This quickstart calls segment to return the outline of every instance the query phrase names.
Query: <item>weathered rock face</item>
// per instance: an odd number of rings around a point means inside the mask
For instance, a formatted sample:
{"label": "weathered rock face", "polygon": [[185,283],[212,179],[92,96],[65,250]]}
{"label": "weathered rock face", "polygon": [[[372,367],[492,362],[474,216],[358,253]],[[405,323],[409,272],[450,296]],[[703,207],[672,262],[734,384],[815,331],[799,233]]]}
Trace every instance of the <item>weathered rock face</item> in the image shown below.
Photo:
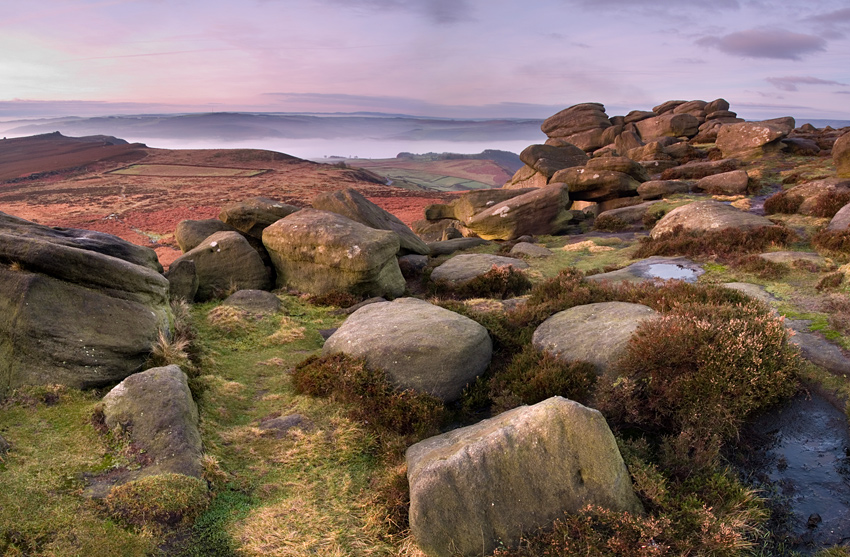
{"label": "weathered rock face", "polygon": [[395,257],[400,245],[398,235],[392,232],[374,229],[337,214],[313,209],[304,209],[276,222],[264,230],[263,241],[277,270],[277,286],[292,288],[308,293],[320,295],[335,291],[349,292],[355,295],[397,297],[404,292],[405,282]]}
{"label": "weathered rock face", "polygon": [[620,197],[635,196],[640,183],[630,175],[612,170],[597,170],[582,168],[569,168],[557,173],[553,179],[566,184],[571,199],[576,200],[600,202]]}
{"label": "weathered rock face", "polygon": [[189,260],[181,260],[183,261],[172,262],[165,276],[169,283],[169,296],[171,300],[176,300],[193,301],[197,293],[199,282],[195,265],[193,261]]}
{"label": "weathered rock face", "polygon": [[488,189],[476,190],[463,193],[453,200],[443,212],[451,214],[451,218],[455,218],[465,224],[477,214],[492,207],[497,204],[530,192],[534,191],[538,188],[531,188],[515,189]]}
{"label": "weathered rock face", "polygon": [[207,238],[216,232],[231,231],[236,231],[235,228],[217,219],[206,219],[202,220],[184,220],[178,223],[175,232],[175,238],[182,252],[186,253],[199,245]]}
{"label": "weathered rock face", "polygon": [[103,399],[103,412],[106,425],[113,431],[119,431],[129,435],[132,442],[146,453],[152,462],[140,472],[144,475],[175,473],[201,478],[202,441],[198,427],[198,411],[189,389],[186,375],[177,365],[171,365],[152,369],[129,376],[110,391]]}
{"label": "weathered rock face", "polygon": [[620,512],[643,513],[643,508],[634,493],[628,473],[611,432],[601,413],[560,397],[554,397],[532,406],[523,406],[476,424],[427,439],[410,447],[406,453],[411,500],[410,511],[411,530],[421,550],[433,557],[475,556],[492,553],[498,541],[513,547],[523,534],[548,525],[565,512],[576,513],[589,503]]}
{"label": "weathered rock face", "polygon": [[685,113],[679,114],[668,112],[658,116],[642,120],[634,123],[643,141],[649,141],[661,137],[692,137],[698,133],[700,123],[698,119],[690,114]]}
{"label": "weathered rock face", "polygon": [[588,361],[595,365],[600,375],[608,374],[611,367],[623,354],[630,338],[640,323],[659,314],[647,306],[639,304],[620,302],[604,302],[577,306],[555,314],[541,324],[535,331],[532,338],[532,345],[539,350],[548,352],[566,361]]}
{"label": "weathered rock face", "polygon": [[698,201],[672,210],[657,223],[650,234],[651,237],[656,239],[671,233],[676,228],[681,226],[684,231],[711,231],[732,228],[746,230],[766,226],[773,226],[772,222],[766,218],[751,213],[747,213],[728,205],[713,201]]}
{"label": "weathered rock face", "polygon": [[459,285],[485,274],[494,267],[512,267],[516,270],[521,270],[530,267],[527,263],[519,259],[489,254],[462,254],[449,259],[434,269],[430,278],[435,281],[444,281],[453,285]]}
{"label": "weathered rock face", "polygon": [[411,229],[395,216],[374,204],[354,189],[347,189],[334,192],[322,193],[313,199],[312,204],[315,209],[336,213],[372,228],[391,231],[399,235],[400,242],[400,255],[411,253],[426,255],[429,253],[427,246]]}
{"label": "weathered rock face", "polygon": [[827,228],[829,230],[845,230],[850,229],[850,203],[840,209],[831,220]]}
{"label": "weathered rock face", "polygon": [[722,159],[722,160],[699,162],[693,162],[665,170],[662,175],[662,179],[667,180],[674,180],[679,179],[690,180],[699,179],[708,176],[736,170],[741,166],[741,162],[736,159]]}
{"label": "weathered rock face", "polygon": [[695,191],[703,192],[715,195],[741,195],[747,193],[749,184],[749,178],[746,171],[742,170],[735,170],[701,178],[694,187]]}
{"label": "weathered rock face", "polygon": [[442,219],[433,221],[427,220],[419,220],[411,223],[411,228],[417,236],[427,243],[436,242],[454,238],[462,237],[470,233],[463,223],[458,220],[453,219]]}
{"label": "weathered rock face", "polygon": [[597,222],[601,222],[605,219],[615,219],[623,223],[640,227],[643,227],[643,220],[649,210],[659,202],[655,201],[647,201],[649,202],[640,203],[633,205],[611,209],[600,212],[597,216]]}
{"label": "weathered rock face", "polygon": [[639,182],[644,182],[649,180],[649,175],[644,167],[628,157],[614,156],[606,156],[604,157],[595,157],[589,160],[585,166],[586,171],[608,170],[623,173],[628,175]]}
{"label": "weathered rock face", "polygon": [[371,368],[384,370],[398,389],[412,389],[430,394],[446,401],[457,400],[465,386],[483,372],[489,364],[492,354],[492,343],[485,328],[472,320],[453,312],[414,298],[403,298],[390,302],[370,304],[354,312],[326,342],[322,354],[342,353],[364,359]]}
{"label": "weathered rock face", "polygon": [[540,129],[550,138],[562,138],[579,148],[587,152],[591,152],[605,145],[604,131],[612,125],[604,110],[604,106],[598,103],[584,103],[567,108],[545,120]]}
{"label": "weathered rock face", "polygon": [[645,200],[653,200],[660,199],[666,196],[678,193],[688,193],[690,190],[690,185],[686,182],[678,180],[656,180],[654,181],[648,181],[640,184],[637,191],[640,197]]}
{"label": "weathered rock face", "polygon": [[778,151],[782,148],[782,139],[787,136],[790,130],[782,124],[758,122],[745,122],[722,126],[717,133],[716,146],[722,153],[724,158],[730,158],[735,157],[746,160],[755,158]]}
{"label": "weathered rock face", "polygon": [[526,165],[518,170],[511,179],[503,187],[503,189],[526,189],[530,188],[534,189],[544,187],[548,184],[548,177],[539,172],[530,166]]}
{"label": "weathered rock face", "polygon": [[209,237],[199,245],[175,260],[173,264],[179,264],[183,261],[193,261],[198,282],[195,300],[204,301],[220,297],[232,288],[241,289],[255,289],[266,290],[271,288],[271,279],[268,271],[258,253],[239,232],[218,232]]}
{"label": "weathered rock face", "polygon": [[155,268],[159,266],[153,250],[136,246],[108,234],[77,230],[53,229],[0,213],[0,312],[7,317],[0,322],[0,396],[19,385],[59,383],[79,388],[96,387],[120,380],[140,370],[160,332],[168,334],[171,315],[168,299],[169,283]]}
{"label": "weathered rock face", "polygon": [[224,207],[219,214],[220,220],[238,230],[255,238],[262,239],[262,233],[265,228],[278,220],[298,211],[298,207],[278,202],[269,198],[255,197]]}
{"label": "weathered rock face", "polygon": [[847,133],[838,138],[835,142],[832,149],[833,159],[837,172],[838,177],[843,178],[850,178],[850,133]]}
{"label": "weathered rock face", "polygon": [[521,152],[520,158],[524,163],[549,179],[560,169],[584,165],[588,161],[588,157],[584,151],[568,143],[562,146],[554,146],[538,144],[529,146]]}
{"label": "weathered rock face", "polygon": [[475,237],[464,237],[429,243],[429,247],[431,250],[431,256],[436,257],[442,255],[449,255],[458,251],[467,249],[491,243],[487,240]]}
{"label": "weathered rock face", "polygon": [[467,221],[467,227],[480,237],[489,240],[512,240],[524,235],[557,234],[565,229],[574,216],[569,210],[570,202],[569,192],[565,184],[553,184],[496,204],[476,215]]}

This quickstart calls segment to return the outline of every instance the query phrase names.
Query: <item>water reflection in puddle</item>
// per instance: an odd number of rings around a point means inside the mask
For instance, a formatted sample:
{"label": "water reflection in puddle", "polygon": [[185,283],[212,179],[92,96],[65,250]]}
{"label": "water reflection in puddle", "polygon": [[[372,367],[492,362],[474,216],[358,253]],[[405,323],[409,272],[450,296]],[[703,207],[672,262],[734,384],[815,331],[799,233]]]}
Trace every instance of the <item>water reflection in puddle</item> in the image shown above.
{"label": "water reflection in puddle", "polygon": [[672,279],[682,280],[686,282],[696,282],[698,275],[696,270],[676,264],[660,263],[649,265],[645,271],[645,275],[653,278],[657,278],[665,280]]}

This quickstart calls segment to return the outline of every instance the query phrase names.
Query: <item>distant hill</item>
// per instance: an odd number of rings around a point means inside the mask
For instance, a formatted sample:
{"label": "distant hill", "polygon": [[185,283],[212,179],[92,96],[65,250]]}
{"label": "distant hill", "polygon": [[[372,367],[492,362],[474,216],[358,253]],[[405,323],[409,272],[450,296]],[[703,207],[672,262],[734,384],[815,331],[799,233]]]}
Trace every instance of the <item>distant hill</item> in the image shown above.
{"label": "distant hill", "polygon": [[513,173],[520,169],[524,164],[516,153],[505,151],[492,149],[488,149],[478,154],[436,153],[415,154],[404,152],[398,154],[396,158],[401,159],[429,161],[462,160],[489,160],[494,161]]}
{"label": "distant hill", "polygon": [[798,127],[808,123],[817,128],[823,128],[828,126],[833,128],[838,129],[850,126],[850,120],[841,120],[819,119],[814,119],[796,118],[796,124]]}

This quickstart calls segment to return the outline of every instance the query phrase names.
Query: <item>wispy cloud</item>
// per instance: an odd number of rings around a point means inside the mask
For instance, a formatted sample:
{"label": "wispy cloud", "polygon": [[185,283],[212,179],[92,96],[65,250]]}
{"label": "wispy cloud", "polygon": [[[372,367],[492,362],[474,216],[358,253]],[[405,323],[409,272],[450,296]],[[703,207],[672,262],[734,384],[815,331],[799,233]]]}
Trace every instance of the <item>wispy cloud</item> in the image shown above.
{"label": "wispy cloud", "polygon": [[704,37],[697,40],[696,44],[700,46],[715,48],[727,54],[755,58],[765,58],[795,60],[801,60],[802,56],[826,50],[826,42],[823,38],[811,35],[792,32],[784,29],[764,28],[759,28],[736,32],[719,37]]}
{"label": "wispy cloud", "polygon": [[816,15],[806,18],[807,20],[821,23],[832,24],[839,22],[845,22],[850,23],[850,8],[845,8],[834,11]]}
{"label": "wispy cloud", "polygon": [[380,11],[393,10],[403,10],[427,16],[433,23],[442,24],[451,24],[472,19],[472,10],[468,0],[327,0],[335,4],[351,8],[363,7]]}
{"label": "wispy cloud", "polygon": [[845,86],[846,84],[831,80],[826,80],[808,76],[786,76],[782,77],[769,77],[764,79],[782,91],[798,91],[798,85],[832,85]]}

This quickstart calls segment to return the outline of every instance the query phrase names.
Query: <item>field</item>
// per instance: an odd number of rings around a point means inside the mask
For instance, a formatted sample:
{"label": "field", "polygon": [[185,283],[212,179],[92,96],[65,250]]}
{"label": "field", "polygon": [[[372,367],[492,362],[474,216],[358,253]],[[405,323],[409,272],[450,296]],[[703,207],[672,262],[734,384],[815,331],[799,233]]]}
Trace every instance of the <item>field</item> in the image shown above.
{"label": "field", "polygon": [[447,192],[500,187],[511,178],[512,173],[499,164],[489,160],[441,160],[425,161],[394,158],[395,159],[349,159],[345,161],[347,165],[366,169],[382,176],[402,187],[404,183],[412,184],[424,190]]}
{"label": "field", "polygon": [[109,174],[132,176],[161,177],[252,177],[270,171],[266,169],[246,169],[222,167],[216,167],[185,165],[153,164],[134,164],[127,167],[110,171]]}

